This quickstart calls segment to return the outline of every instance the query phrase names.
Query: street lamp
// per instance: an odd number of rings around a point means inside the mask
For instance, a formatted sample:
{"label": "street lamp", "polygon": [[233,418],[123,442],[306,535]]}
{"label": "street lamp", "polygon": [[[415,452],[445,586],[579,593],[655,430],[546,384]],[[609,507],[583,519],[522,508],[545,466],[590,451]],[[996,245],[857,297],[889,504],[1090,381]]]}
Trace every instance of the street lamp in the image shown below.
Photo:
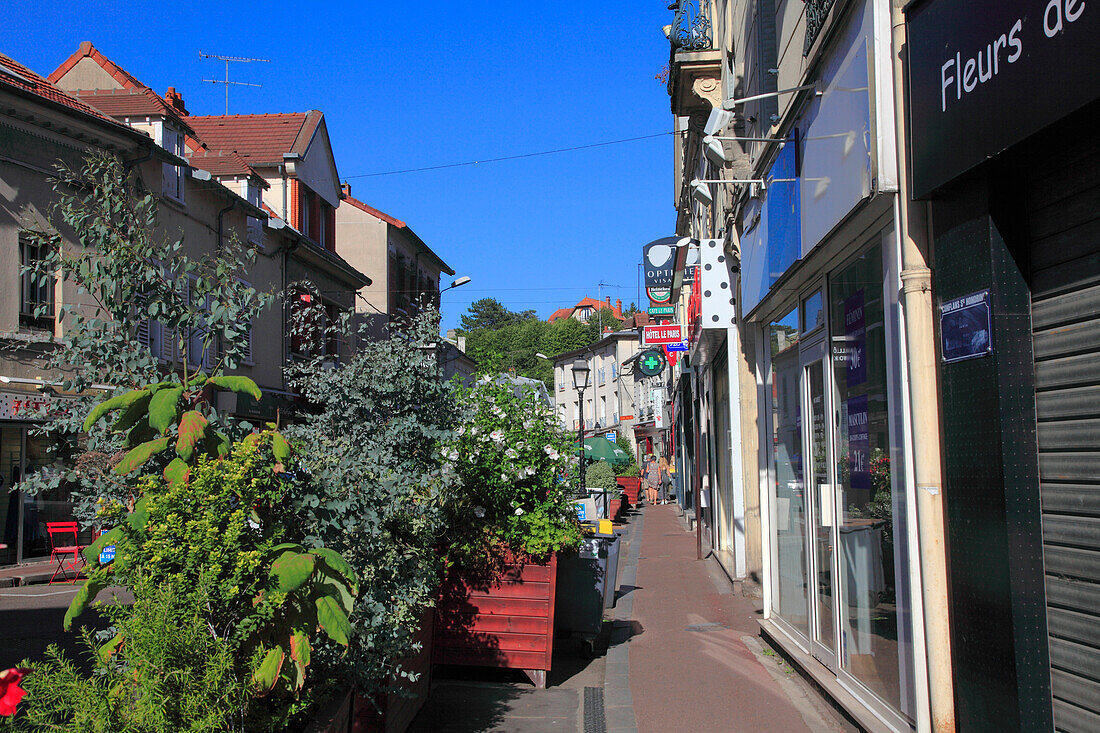
{"label": "street lamp", "polygon": [[574,387],[578,392],[579,432],[579,476],[580,482],[579,491],[583,493],[586,489],[585,482],[586,472],[584,450],[584,408],[583,397],[584,391],[589,385],[590,368],[586,359],[577,358],[573,363],[572,370]]}
{"label": "street lamp", "polygon": [[461,276],[453,281],[451,285],[444,289],[440,291],[440,294],[449,290],[459,287],[468,283],[471,281],[471,277],[467,276]]}

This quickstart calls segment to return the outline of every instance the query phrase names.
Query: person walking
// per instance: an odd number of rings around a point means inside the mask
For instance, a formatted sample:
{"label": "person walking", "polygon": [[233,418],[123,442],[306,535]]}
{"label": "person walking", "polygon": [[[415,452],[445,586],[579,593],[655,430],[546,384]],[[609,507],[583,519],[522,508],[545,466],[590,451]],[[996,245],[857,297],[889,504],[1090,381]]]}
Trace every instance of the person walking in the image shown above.
{"label": "person walking", "polygon": [[659,489],[658,498],[661,504],[668,504],[669,490],[671,483],[670,468],[670,464],[665,456],[661,456],[658,462],[659,474]]}
{"label": "person walking", "polygon": [[644,474],[644,485],[646,498],[646,502],[652,504],[656,504],[658,488],[660,480],[660,469],[654,455],[650,454],[647,458],[646,468]]}

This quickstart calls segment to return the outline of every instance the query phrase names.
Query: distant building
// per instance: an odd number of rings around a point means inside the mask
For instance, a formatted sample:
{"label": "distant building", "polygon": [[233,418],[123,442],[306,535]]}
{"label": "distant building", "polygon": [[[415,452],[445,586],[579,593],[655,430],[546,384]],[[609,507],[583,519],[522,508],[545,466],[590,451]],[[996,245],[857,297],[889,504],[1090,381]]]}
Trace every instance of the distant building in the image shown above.
{"label": "distant building", "polygon": [[388,323],[393,319],[413,315],[425,304],[439,306],[439,283],[442,273],[451,276],[456,273],[404,222],[352,197],[350,184],[344,183],[342,190],[343,202],[336,214],[336,225],[339,236],[339,253],[356,267],[372,277],[373,283],[362,290],[356,304],[356,317],[367,324],[369,336],[380,337],[385,334]]}
{"label": "distant building", "polygon": [[552,323],[562,318],[573,318],[582,322],[587,323],[591,317],[601,309],[610,310],[613,316],[621,322],[625,320],[622,311],[622,301],[617,299],[613,308],[609,295],[605,301],[598,300],[586,297],[573,306],[559,309],[550,315],[547,321]]}

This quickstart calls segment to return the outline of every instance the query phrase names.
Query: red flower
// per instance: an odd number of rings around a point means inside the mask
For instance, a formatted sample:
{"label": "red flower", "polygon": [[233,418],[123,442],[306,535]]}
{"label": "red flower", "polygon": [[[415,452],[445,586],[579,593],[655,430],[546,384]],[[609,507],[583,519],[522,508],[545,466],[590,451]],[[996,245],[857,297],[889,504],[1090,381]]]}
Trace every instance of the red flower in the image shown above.
{"label": "red flower", "polygon": [[10,668],[0,672],[0,715],[11,716],[15,714],[17,706],[25,694],[24,690],[17,685],[31,670],[24,668]]}

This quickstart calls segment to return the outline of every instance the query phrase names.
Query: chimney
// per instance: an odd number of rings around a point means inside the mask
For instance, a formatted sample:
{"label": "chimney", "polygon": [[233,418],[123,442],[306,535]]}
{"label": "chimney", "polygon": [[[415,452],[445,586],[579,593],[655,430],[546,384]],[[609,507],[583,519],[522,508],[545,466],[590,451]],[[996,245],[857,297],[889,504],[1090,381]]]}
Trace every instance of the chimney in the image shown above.
{"label": "chimney", "polygon": [[610,296],[607,296],[606,299],[606,304],[608,309],[612,308],[611,307],[611,301]]}
{"label": "chimney", "polygon": [[351,197],[351,188],[350,183],[345,182],[341,184],[341,189],[344,197]]}
{"label": "chimney", "polygon": [[164,98],[168,105],[174,109],[182,116],[188,116],[189,114],[185,107],[185,105],[181,95],[176,90],[174,87],[168,87]]}
{"label": "chimney", "polygon": [[616,302],[615,310],[616,312],[621,314],[622,310],[622,303],[621,299],[617,299]]}

